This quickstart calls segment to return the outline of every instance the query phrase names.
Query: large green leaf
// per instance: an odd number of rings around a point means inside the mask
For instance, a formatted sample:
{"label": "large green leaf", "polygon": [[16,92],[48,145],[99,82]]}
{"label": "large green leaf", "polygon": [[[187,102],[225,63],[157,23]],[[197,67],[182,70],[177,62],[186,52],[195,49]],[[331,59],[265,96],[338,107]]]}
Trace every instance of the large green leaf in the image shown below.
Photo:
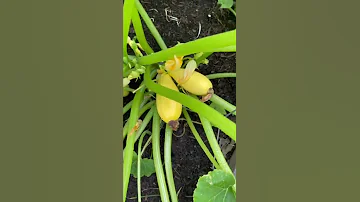
{"label": "large green leaf", "polygon": [[[153,159],[142,158],[140,161],[140,177],[146,176],[148,177],[154,173],[155,173],[155,168]],[[133,158],[131,170],[131,174],[136,178],[137,178],[137,159],[138,157],[135,151],[133,153]]]}
{"label": "large green leaf", "polygon": [[221,6],[220,8],[231,8],[233,5],[234,4],[233,0],[218,0],[218,4],[222,5]]}
{"label": "large green leaf", "polygon": [[203,176],[198,179],[197,187],[194,192],[193,198],[195,202],[236,202],[236,197],[231,187],[235,184],[235,179],[232,174],[222,170],[214,170]]}

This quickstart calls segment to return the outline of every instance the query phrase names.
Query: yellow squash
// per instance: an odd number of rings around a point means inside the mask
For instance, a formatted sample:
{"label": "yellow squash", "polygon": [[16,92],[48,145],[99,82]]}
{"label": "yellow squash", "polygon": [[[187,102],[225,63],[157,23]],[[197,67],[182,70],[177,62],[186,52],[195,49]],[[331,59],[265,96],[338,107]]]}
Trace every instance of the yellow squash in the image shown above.
{"label": "yellow squash", "polygon": [[[182,105],[179,103],[166,97],[156,94],[156,104],[158,113],[160,117],[165,123],[169,123],[171,121],[177,121],[181,114],[182,110]],[[173,81],[171,77],[166,73],[162,73],[159,78],[157,83],[167,88],[177,91],[179,91],[176,85]]]}
{"label": "yellow squash", "polygon": [[187,76],[189,78],[184,78],[185,69],[181,68],[170,72],[171,77],[173,77],[175,81],[187,91],[193,94],[203,96],[208,94],[209,92],[213,87],[212,83],[211,82],[207,77],[202,74],[198,72],[194,71],[191,75]]}

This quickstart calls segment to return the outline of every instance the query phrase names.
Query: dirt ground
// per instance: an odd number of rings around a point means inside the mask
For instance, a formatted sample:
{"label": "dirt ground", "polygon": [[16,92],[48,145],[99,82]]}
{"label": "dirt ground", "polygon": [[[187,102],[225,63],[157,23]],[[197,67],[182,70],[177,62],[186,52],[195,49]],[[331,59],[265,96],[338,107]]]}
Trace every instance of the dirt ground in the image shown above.
{"label": "dirt ground", "polygon": [[[150,17],[153,18],[155,25],[168,47],[172,47],[179,42],[185,42],[215,34],[235,29],[236,19],[234,15],[227,10],[220,9],[217,0],[182,0],[178,1],[172,0],[165,1],[159,0],[142,0],[141,2]],[[178,191],[179,201],[184,202],[188,202],[193,201],[192,197],[198,178],[212,170],[212,165],[199,145],[193,136],[188,126],[184,125],[185,121],[180,121],[180,125],[178,131],[174,132],[172,147],[172,151],[173,173],[177,192]],[[236,72],[236,68],[235,53],[215,53],[209,57],[209,64],[200,66],[198,71],[205,75],[208,74],[226,72]],[[215,93],[229,102],[236,105],[235,89],[236,87],[235,78],[212,79]],[[141,181],[143,201],[156,202],[160,201],[159,193],[155,173],[149,177],[143,177]],[[137,201],[137,188],[136,179],[131,176],[127,197],[127,201]],[[161,50],[144,24],[145,32],[150,45],[155,51]],[[194,124],[205,143],[210,148],[200,125]],[[151,144],[145,152],[143,157],[148,158],[151,156]],[[189,113],[193,121],[199,121],[198,116],[193,113]],[[124,97],[124,105],[131,100],[133,96]],[[220,132],[220,137],[226,141],[230,139]],[[142,81],[138,81],[137,84],[130,85],[130,87],[135,87]],[[228,153],[227,158],[231,156],[233,149]],[[235,122],[235,117],[231,116],[229,118]],[[162,133],[161,139],[163,140],[164,129]],[[134,34],[133,29],[129,33]],[[128,112],[124,118],[127,119]],[[172,15],[174,20],[170,19]],[[166,17],[167,13],[168,19]]]}

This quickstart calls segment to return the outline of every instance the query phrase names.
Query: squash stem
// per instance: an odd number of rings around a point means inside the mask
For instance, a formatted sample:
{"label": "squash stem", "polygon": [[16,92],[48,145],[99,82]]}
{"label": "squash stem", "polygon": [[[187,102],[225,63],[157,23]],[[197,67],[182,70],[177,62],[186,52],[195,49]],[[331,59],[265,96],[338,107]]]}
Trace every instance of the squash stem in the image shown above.
{"label": "squash stem", "polygon": [[171,200],[173,202],[177,202],[178,200],[174,182],[172,168],[171,154],[172,138],[172,131],[171,127],[167,124],[166,125],[165,134],[164,151],[164,155],[165,167],[166,177],[169,189]]}
{"label": "squash stem", "polygon": [[[203,125],[204,131],[206,135],[213,152],[215,157],[219,163],[221,169],[232,174],[234,177],[234,175],[227,162],[223,154],[215,136],[211,123],[205,118],[201,115],[199,113],[199,117]],[[236,192],[236,185],[233,185],[232,188],[234,192],[235,194]]]}
{"label": "squash stem", "polygon": [[152,130],[152,144],[153,156],[156,174],[161,200],[163,202],[170,202],[166,183],[163,168],[160,151],[160,124],[161,120],[156,109],[154,112]]}
{"label": "squash stem", "polygon": [[213,156],[208,149],[198,133],[188,113],[184,107],[183,112],[183,113],[188,124],[195,138],[199,144],[202,149],[205,153],[208,158],[217,169],[221,169],[219,165],[216,161]]}

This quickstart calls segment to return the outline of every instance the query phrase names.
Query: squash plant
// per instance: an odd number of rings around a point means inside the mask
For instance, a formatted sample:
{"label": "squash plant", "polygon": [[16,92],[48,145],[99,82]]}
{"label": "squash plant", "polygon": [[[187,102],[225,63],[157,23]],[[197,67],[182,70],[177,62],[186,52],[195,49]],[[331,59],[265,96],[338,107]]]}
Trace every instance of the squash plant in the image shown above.
{"label": "squash plant", "polygon": [[[229,113],[236,115],[236,107],[217,95],[210,79],[226,77],[235,77],[235,73],[228,73],[204,75],[195,70],[200,65],[208,63],[207,57],[216,52],[236,52],[236,29],[222,33],[179,44],[173,47],[168,48],[139,0],[125,0],[123,9],[123,97],[133,93],[135,98],[123,107],[123,115],[130,110],[130,115],[123,128],[123,137],[126,142],[124,150],[123,175],[123,201],[126,201],[130,174],[137,178],[138,192],[138,201],[141,201],[141,177],[151,175],[154,171],[157,178],[161,200],[163,202],[171,201],[178,202],[172,171],[171,157],[172,132],[177,129],[180,116],[184,116],[195,138],[216,169],[199,178],[197,186],[193,196],[195,202],[210,201],[236,201],[236,179],[221,150],[214,133],[213,127],[218,128],[236,142],[236,124],[221,113],[213,106],[220,106]],[[196,112],[199,116],[208,141],[209,141],[213,156],[200,137],[187,111]],[[162,50],[155,53],[148,43],[143,30],[142,23],[143,20]],[[165,126],[164,157],[164,168],[160,152],[160,128]],[[145,149],[151,142],[153,159],[143,159],[142,155]],[[142,79],[142,83],[135,89],[129,88],[129,83],[138,79]],[[137,39],[132,39],[128,36],[130,27],[133,26]],[[152,120],[151,132],[146,129]],[[132,53],[128,53],[127,47],[132,49]],[[213,105],[205,104],[209,99]],[[144,139],[147,134],[147,140],[143,146]],[[138,140],[138,148],[133,147]]]}

